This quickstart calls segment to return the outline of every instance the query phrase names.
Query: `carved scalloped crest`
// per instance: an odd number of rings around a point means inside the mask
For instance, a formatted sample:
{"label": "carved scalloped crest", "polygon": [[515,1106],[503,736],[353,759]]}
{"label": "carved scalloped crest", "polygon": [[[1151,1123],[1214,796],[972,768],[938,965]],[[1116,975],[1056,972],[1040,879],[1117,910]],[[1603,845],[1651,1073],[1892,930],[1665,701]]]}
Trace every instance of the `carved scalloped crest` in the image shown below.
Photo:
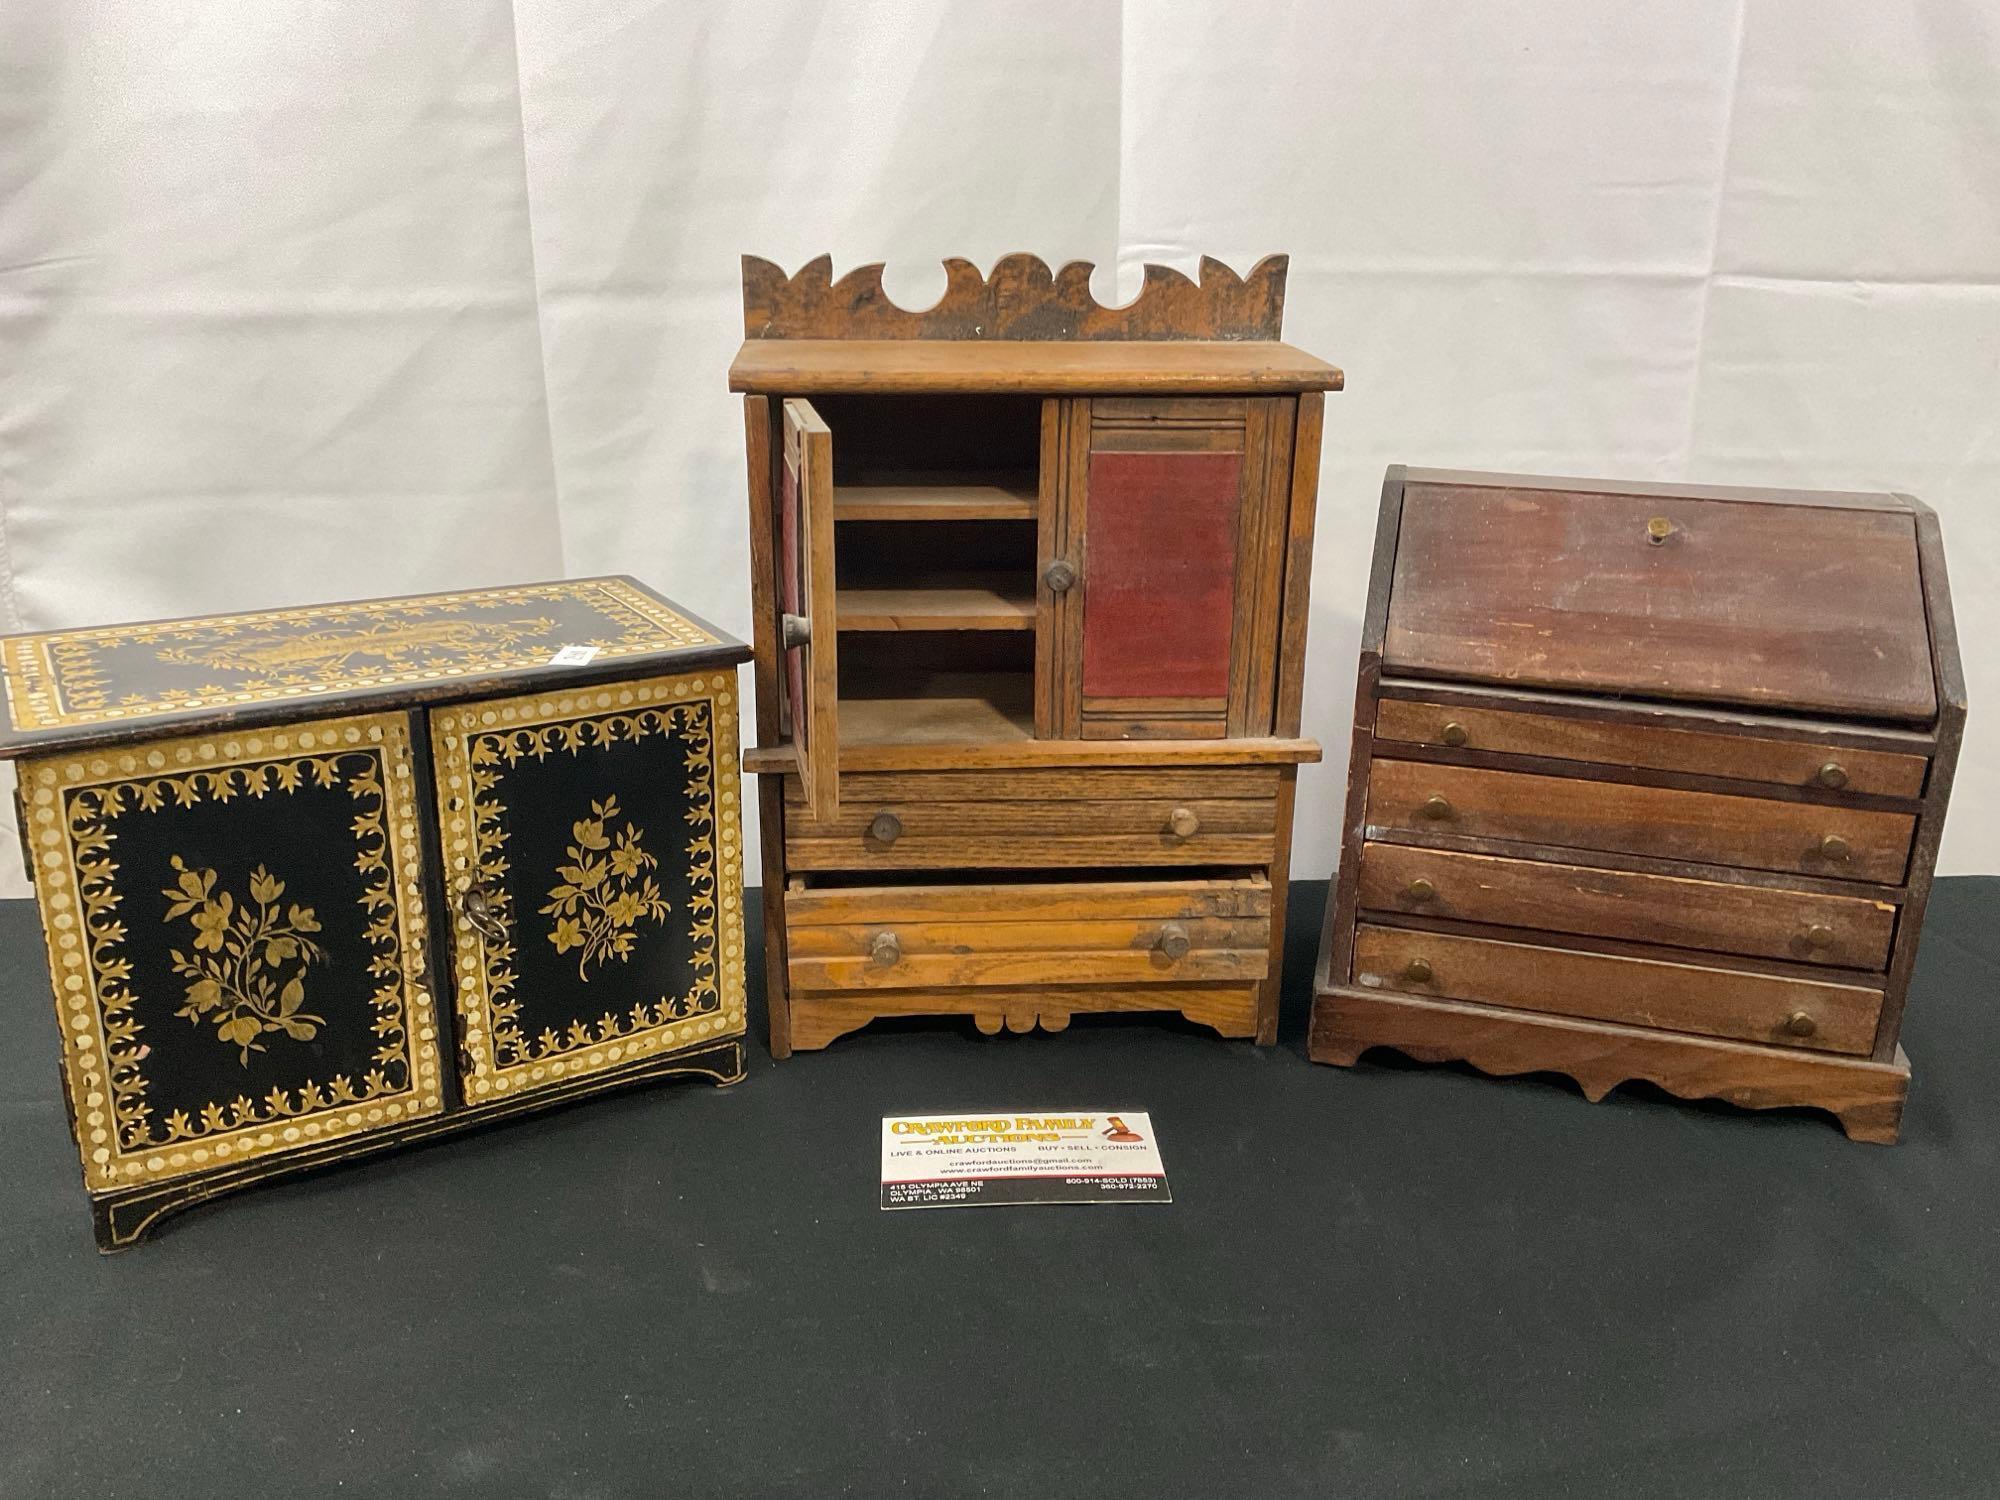
{"label": "carved scalloped crest", "polygon": [[1280,337],[1288,256],[1268,255],[1243,278],[1217,259],[1202,256],[1198,282],[1169,267],[1146,263],[1141,292],[1128,306],[1107,308],[1098,303],[1089,287],[1093,264],[1071,261],[1055,271],[1033,254],[1004,256],[985,277],[971,261],[946,259],[947,289],[932,308],[913,312],[896,306],[882,289],[882,263],[861,266],[834,281],[830,255],[818,256],[789,277],[773,262],[747,255],[742,258],[745,334],[749,339],[801,338],[981,340],[1175,340],[1274,341]]}

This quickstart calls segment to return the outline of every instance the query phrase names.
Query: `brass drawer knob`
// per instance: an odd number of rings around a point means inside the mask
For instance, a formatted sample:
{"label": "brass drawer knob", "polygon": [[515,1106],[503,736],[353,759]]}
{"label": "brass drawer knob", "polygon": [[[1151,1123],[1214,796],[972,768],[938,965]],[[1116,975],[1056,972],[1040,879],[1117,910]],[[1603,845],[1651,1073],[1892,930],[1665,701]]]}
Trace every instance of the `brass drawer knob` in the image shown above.
{"label": "brass drawer knob", "polygon": [[1433,978],[1433,967],[1427,959],[1420,957],[1409,959],[1403,970],[1403,977],[1410,982],[1421,984],[1429,984]]}
{"label": "brass drawer knob", "polygon": [[1833,789],[1844,788],[1848,783],[1849,777],[1844,768],[1836,762],[1830,761],[1820,766],[1816,774],[1816,779],[1820,785]]}
{"label": "brass drawer knob", "polygon": [[1469,735],[1464,725],[1456,721],[1449,721],[1442,726],[1440,737],[1443,744],[1450,747],[1463,747],[1468,743]]}
{"label": "brass drawer knob", "polygon": [[1187,956],[1191,946],[1190,936],[1185,927],[1178,923],[1168,922],[1161,927],[1156,943],[1157,949],[1170,961],[1177,961]]}
{"label": "brass drawer knob", "polygon": [[868,827],[868,835],[870,839],[885,846],[894,844],[903,833],[903,826],[897,815],[890,811],[884,810],[876,815],[871,821]]}
{"label": "brass drawer knob", "polygon": [[1432,794],[1422,803],[1421,812],[1424,817],[1433,820],[1443,820],[1452,817],[1454,811],[1450,802],[1441,795]]}
{"label": "brass drawer knob", "polygon": [[1200,827],[1199,817],[1192,809],[1184,806],[1178,806],[1171,811],[1168,821],[1168,828],[1175,837],[1183,840],[1192,837]]}
{"label": "brass drawer knob", "polygon": [[875,966],[883,968],[893,967],[902,957],[898,936],[892,931],[882,931],[875,935],[870,945],[869,956]]}
{"label": "brass drawer knob", "polygon": [[1423,903],[1431,901],[1436,895],[1434,884],[1430,880],[1420,877],[1410,881],[1405,889],[1405,896],[1410,902]]}
{"label": "brass drawer knob", "polygon": [[1043,572],[1043,581],[1052,593],[1064,594],[1075,585],[1077,575],[1074,566],[1065,559],[1056,559],[1048,563]]}
{"label": "brass drawer knob", "polygon": [[781,622],[781,636],[782,646],[787,650],[805,645],[810,642],[812,633],[810,619],[796,614],[783,614]]}
{"label": "brass drawer knob", "polygon": [[1803,935],[1804,944],[1810,949],[1824,949],[1832,946],[1835,935],[1832,927],[1821,924],[1814,924],[1807,927]]}
{"label": "brass drawer knob", "polygon": [[1813,1036],[1817,1028],[1815,1019],[1803,1010],[1794,1012],[1786,1019],[1783,1029],[1788,1035],[1803,1038]]}
{"label": "brass drawer knob", "polygon": [[1834,861],[1844,860],[1849,857],[1850,847],[1846,839],[1836,834],[1827,834],[1821,840],[1818,846],[1818,852],[1823,858]]}
{"label": "brass drawer knob", "polygon": [[1654,516],[1648,520],[1646,528],[1647,539],[1650,544],[1657,545],[1664,543],[1672,534],[1675,529],[1673,522],[1665,516]]}

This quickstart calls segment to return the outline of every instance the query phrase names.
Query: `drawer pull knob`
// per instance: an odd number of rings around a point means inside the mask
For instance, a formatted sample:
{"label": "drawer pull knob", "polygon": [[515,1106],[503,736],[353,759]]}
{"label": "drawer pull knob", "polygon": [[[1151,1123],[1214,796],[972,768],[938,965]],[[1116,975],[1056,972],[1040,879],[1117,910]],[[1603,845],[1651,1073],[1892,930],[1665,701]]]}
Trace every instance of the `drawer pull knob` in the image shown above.
{"label": "drawer pull knob", "polygon": [[1168,827],[1175,838],[1186,839],[1192,837],[1200,828],[1200,821],[1197,814],[1190,808],[1183,806],[1177,806],[1171,811],[1168,821]]}
{"label": "drawer pull knob", "polygon": [[1052,593],[1064,594],[1073,587],[1077,578],[1076,569],[1068,560],[1058,558],[1048,563],[1043,572],[1043,580]]}
{"label": "drawer pull knob", "polygon": [[1824,949],[1832,946],[1835,935],[1832,927],[1821,924],[1815,924],[1808,927],[1803,935],[1806,946],[1812,949]]}
{"label": "drawer pull knob", "polygon": [[1844,768],[1836,762],[1831,761],[1822,765],[1818,770],[1816,778],[1820,785],[1833,789],[1844,788],[1848,783],[1849,777]]}
{"label": "drawer pull knob", "polygon": [[806,617],[790,613],[782,615],[781,626],[781,640],[783,648],[788,650],[808,644],[812,638],[811,620]]}
{"label": "drawer pull knob", "polygon": [[1826,834],[1820,842],[1817,850],[1823,858],[1834,861],[1846,860],[1851,849],[1846,839],[1836,834]]}
{"label": "drawer pull knob", "polygon": [[1654,516],[1647,521],[1646,534],[1649,543],[1655,545],[1663,544],[1672,534],[1675,528],[1671,520],[1663,516]]}
{"label": "drawer pull knob", "polygon": [[1410,982],[1421,984],[1429,984],[1433,978],[1433,969],[1429,961],[1421,956],[1409,960],[1403,971],[1403,977]]}
{"label": "drawer pull knob", "polygon": [[1167,923],[1162,926],[1156,944],[1159,951],[1171,961],[1178,961],[1187,955],[1191,947],[1191,938],[1185,927],[1178,923]]}
{"label": "drawer pull knob", "polygon": [[871,943],[869,955],[872,963],[877,967],[888,968],[899,962],[901,956],[900,941],[893,931],[883,931],[876,934]]}
{"label": "drawer pull knob", "polygon": [[1815,1019],[1805,1011],[1795,1011],[1785,1020],[1784,1029],[1788,1035],[1803,1038],[1813,1036],[1817,1029]]}
{"label": "drawer pull knob", "polygon": [[1422,816],[1432,820],[1444,820],[1453,816],[1452,804],[1442,795],[1433,794],[1426,799],[1421,808]]}
{"label": "drawer pull knob", "polygon": [[868,835],[874,841],[884,845],[893,845],[903,833],[903,826],[899,818],[892,812],[885,810],[877,814],[871,821],[868,827]]}
{"label": "drawer pull knob", "polygon": [[1441,731],[1441,741],[1447,746],[1456,748],[1466,746],[1470,737],[1464,725],[1456,721],[1451,721],[1444,724]]}
{"label": "drawer pull knob", "polygon": [[1410,881],[1404,893],[1409,901],[1417,903],[1430,902],[1436,895],[1434,884],[1430,880],[1420,877]]}

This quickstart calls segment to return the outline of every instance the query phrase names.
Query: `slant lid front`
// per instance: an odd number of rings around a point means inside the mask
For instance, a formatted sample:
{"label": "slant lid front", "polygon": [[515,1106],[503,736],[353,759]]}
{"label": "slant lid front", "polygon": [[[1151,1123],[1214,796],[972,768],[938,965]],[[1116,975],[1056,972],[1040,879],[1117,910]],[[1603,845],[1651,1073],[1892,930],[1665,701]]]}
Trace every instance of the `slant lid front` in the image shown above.
{"label": "slant lid front", "polygon": [[318,711],[442,698],[475,686],[526,686],[542,678],[579,681],[615,662],[629,670],[741,660],[748,654],[741,644],[684,615],[631,578],[607,577],[450,593],[0,637],[0,672],[4,672],[6,723],[0,727],[0,755],[208,722],[298,714],[292,704]]}
{"label": "slant lid front", "polygon": [[1591,492],[1560,488],[1557,481],[1420,482],[1413,475],[1405,490],[1382,658],[1388,673],[1909,721],[1933,719],[1936,700],[1913,514],[1889,497],[1818,496],[1780,492]]}

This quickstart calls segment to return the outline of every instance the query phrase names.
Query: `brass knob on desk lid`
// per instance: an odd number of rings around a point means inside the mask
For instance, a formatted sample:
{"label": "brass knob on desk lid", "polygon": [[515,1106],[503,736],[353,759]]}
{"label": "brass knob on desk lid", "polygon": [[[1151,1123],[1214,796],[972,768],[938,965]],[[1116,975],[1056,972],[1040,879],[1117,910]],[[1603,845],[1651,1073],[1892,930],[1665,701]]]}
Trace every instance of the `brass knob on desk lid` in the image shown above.
{"label": "brass knob on desk lid", "polygon": [[1808,1013],[1802,1010],[1793,1012],[1786,1020],[1783,1029],[1787,1034],[1795,1037],[1804,1038],[1814,1035],[1817,1029],[1816,1020]]}
{"label": "brass knob on desk lid", "polygon": [[1848,841],[1840,835],[1829,833],[1820,840],[1818,847],[1818,853],[1827,860],[1840,861],[1848,858],[1850,851]]}
{"label": "brass knob on desk lid", "polygon": [[1191,949],[1191,938],[1186,928],[1182,924],[1169,922],[1161,927],[1156,943],[1158,950],[1170,960],[1177,961],[1185,957]]}
{"label": "brass knob on desk lid", "polygon": [[812,636],[811,621],[806,617],[789,613],[783,615],[781,621],[781,639],[783,648],[788,650],[809,643]]}
{"label": "brass knob on desk lid", "polygon": [[868,826],[868,835],[874,841],[884,845],[893,845],[903,832],[903,826],[898,816],[890,811],[885,810],[877,813]]}
{"label": "brass knob on desk lid", "polygon": [[1409,960],[1403,969],[1403,977],[1410,982],[1420,984],[1428,984],[1432,982],[1434,975],[1432,966],[1428,960],[1422,957],[1414,957]]}
{"label": "brass knob on desk lid", "polygon": [[869,956],[875,966],[883,968],[893,967],[902,957],[899,939],[893,931],[882,931],[875,935],[870,945]]}
{"label": "brass knob on desk lid", "polygon": [[1200,827],[1199,817],[1192,809],[1184,806],[1177,806],[1171,810],[1168,821],[1168,828],[1175,837],[1183,840],[1192,837]]}
{"label": "brass knob on desk lid", "polygon": [[1804,945],[1810,949],[1825,949],[1832,946],[1835,935],[1832,927],[1822,924],[1814,924],[1807,927],[1803,934]]}
{"label": "brass knob on desk lid", "polygon": [[1425,903],[1434,899],[1436,892],[1434,884],[1428,879],[1420,877],[1410,881],[1404,890],[1408,900],[1415,903]]}
{"label": "brass knob on desk lid", "polygon": [[1442,726],[1440,738],[1444,745],[1455,748],[1465,746],[1469,739],[1468,731],[1462,723],[1455,721],[1448,721]]}
{"label": "brass knob on desk lid", "polygon": [[1836,762],[1829,761],[1819,768],[1815,778],[1819,784],[1830,789],[1840,789],[1845,787],[1849,780],[1848,774],[1843,767]]}
{"label": "brass knob on desk lid", "polygon": [[1433,794],[1426,799],[1420,809],[1422,816],[1432,820],[1445,820],[1453,816],[1454,810],[1451,803],[1441,795]]}
{"label": "brass knob on desk lid", "polygon": [[1043,571],[1043,581],[1052,592],[1059,594],[1065,593],[1074,586],[1077,578],[1076,569],[1068,560],[1059,558],[1051,561]]}
{"label": "brass knob on desk lid", "polygon": [[1663,516],[1654,516],[1648,520],[1646,527],[1646,535],[1649,543],[1655,545],[1663,544],[1673,533],[1676,528],[1670,518]]}

